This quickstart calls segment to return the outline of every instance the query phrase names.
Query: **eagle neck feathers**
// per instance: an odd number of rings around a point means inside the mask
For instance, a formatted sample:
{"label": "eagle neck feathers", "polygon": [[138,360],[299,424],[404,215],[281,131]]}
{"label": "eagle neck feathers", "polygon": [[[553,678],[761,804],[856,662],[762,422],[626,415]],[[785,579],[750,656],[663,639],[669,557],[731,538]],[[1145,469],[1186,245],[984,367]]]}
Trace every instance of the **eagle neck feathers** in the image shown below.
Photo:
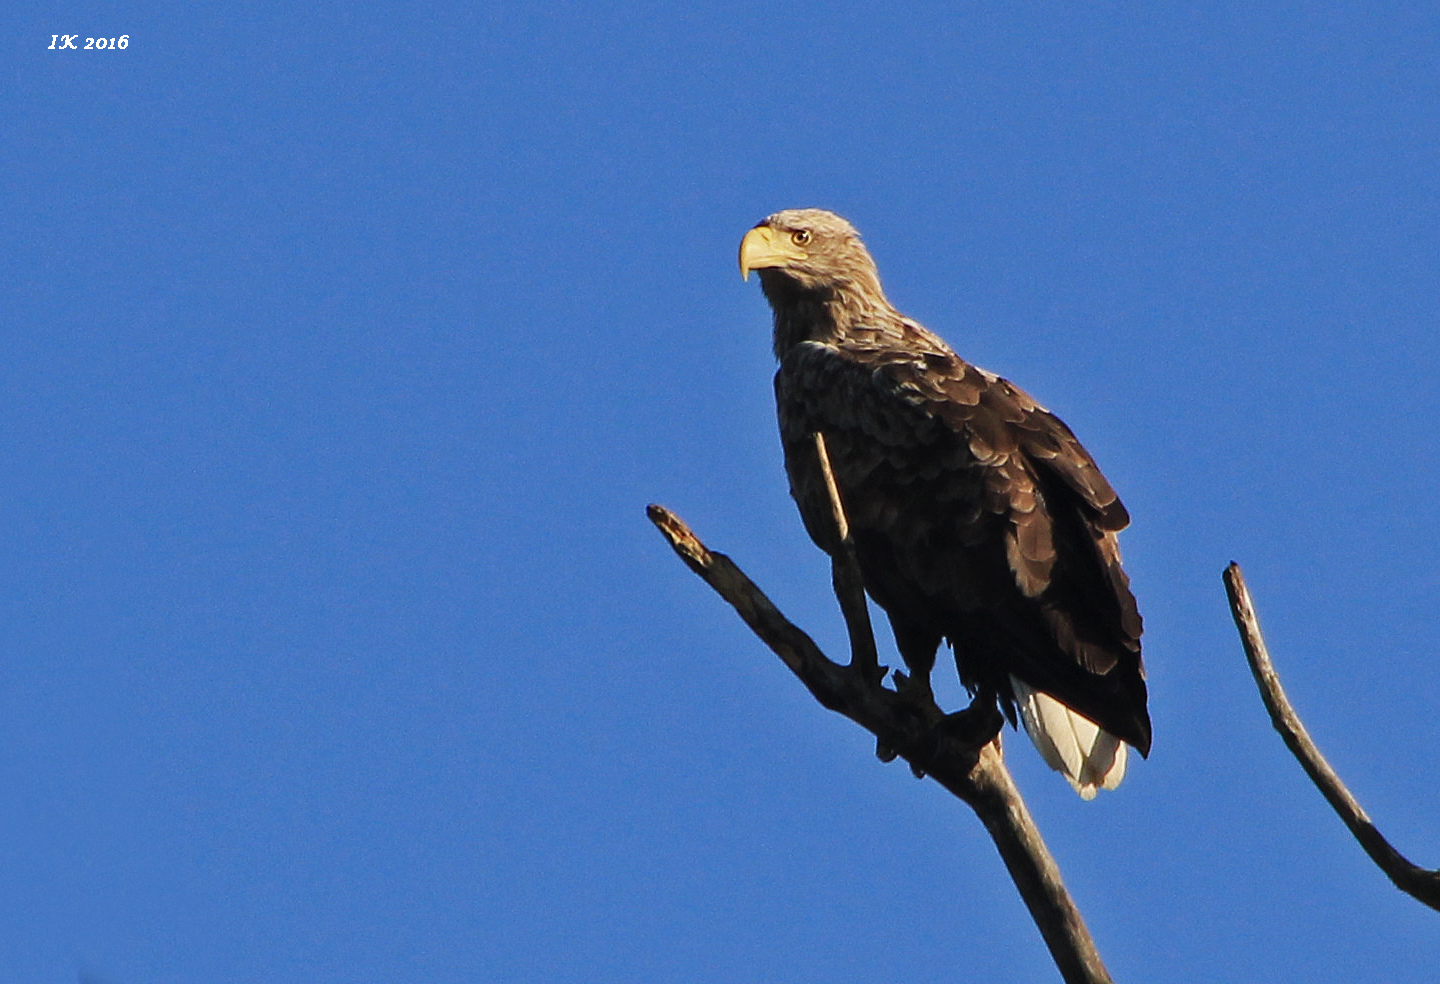
{"label": "eagle neck feathers", "polygon": [[847,342],[873,346],[930,347],[927,342],[944,345],[916,324],[903,316],[890,304],[876,282],[872,285],[860,281],[843,280],[808,288],[781,274],[766,276],[771,271],[762,271],[762,283],[774,313],[774,347],[776,358],[782,360],[791,349],[802,342],[811,341],[844,347]]}

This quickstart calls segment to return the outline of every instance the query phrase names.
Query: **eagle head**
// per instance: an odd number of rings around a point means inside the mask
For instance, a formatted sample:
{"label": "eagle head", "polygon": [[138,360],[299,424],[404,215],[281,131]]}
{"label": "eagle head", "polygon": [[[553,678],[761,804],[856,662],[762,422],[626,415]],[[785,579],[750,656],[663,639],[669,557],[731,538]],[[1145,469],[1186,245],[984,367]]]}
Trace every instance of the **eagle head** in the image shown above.
{"label": "eagle head", "polygon": [[746,234],[740,246],[739,260],[742,277],[747,279],[751,270],[759,271],[763,288],[769,296],[774,292],[855,290],[879,292],[879,280],[875,264],[854,226],[835,213],[820,209],[792,209],[774,213],[763,220]]}

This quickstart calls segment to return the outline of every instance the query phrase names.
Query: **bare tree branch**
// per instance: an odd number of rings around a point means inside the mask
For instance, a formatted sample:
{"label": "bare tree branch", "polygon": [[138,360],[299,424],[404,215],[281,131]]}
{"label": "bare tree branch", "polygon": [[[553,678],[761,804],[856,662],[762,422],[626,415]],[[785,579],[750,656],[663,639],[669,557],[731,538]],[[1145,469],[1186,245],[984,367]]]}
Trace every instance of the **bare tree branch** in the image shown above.
{"label": "bare tree branch", "polygon": [[830,500],[840,549],[832,559],[832,583],[848,629],[851,652],[851,665],[876,684],[883,680],[884,671],[880,666],[855,546],[832,467],[823,433],[816,431],[813,435],[817,457]]}
{"label": "bare tree branch", "polygon": [[[756,635],[790,668],[821,705],[851,719],[875,735],[881,748],[895,750],[916,772],[926,774],[973,808],[990,834],[1067,984],[1110,984],[1110,979],[1079,911],[1064,886],[1057,866],[1049,853],[1004,764],[999,736],[976,745],[952,728],[937,727],[938,709],[885,688],[857,645],[857,626],[849,620],[856,606],[842,599],[854,650],[849,667],[830,660],[807,634],[790,622],[749,578],[725,555],[711,552],[677,516],[659,505],[650,505],[646,513],[684,562],[734,608]],[[836,585],[858,585],[858,569],[847,574],[838,568],[854,563],[853,554],[842,550],[836,565]],[[873,634],[867,648],[874,654]],[[823,441],[816,448],[823,457]]]}
{"label": "bare tree branch", "polygon": [[1433,909],[1440,910],[1440,872],[1425,869],[1413,864],[1396,850],[1380,832],[1320,752],[1287,698],[1268,654],[1251,598],[1239,566],[1232,562],[1223,573],[1233,617],[1239,631],[1249,665],[1272,723],[1302,767],[1372,860],[1398,888]]}

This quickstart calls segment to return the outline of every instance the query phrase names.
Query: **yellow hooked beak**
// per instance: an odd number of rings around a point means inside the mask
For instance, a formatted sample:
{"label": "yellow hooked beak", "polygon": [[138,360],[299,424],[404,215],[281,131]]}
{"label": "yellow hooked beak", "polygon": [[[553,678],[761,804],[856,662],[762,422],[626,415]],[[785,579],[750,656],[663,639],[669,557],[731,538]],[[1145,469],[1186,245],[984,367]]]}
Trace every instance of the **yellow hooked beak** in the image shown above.
{"label": "yellow hooked beak", "polygon": [[766,226],[758,226],[747,233],[740,244],[739,262],[742,279],[747,279],[751,270],[784,266],[794,261],[807,259],[809,254],[792,243],[789,237]]}

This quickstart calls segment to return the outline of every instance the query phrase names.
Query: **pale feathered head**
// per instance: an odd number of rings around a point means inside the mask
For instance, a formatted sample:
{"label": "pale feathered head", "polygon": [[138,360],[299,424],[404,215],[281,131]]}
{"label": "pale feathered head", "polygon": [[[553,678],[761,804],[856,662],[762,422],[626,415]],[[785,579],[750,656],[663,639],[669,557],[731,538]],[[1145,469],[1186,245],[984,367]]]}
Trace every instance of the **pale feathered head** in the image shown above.
{"label": "pale feathered head", "polygon": [[875,263],[853,225],[835,213],[820,209],[792,209],[774,213],[755,226],[742,240],[739,258],[742,276],[747,277],[751,270],[758,271],[767,296],[797,292],[854,292],[882,302],[884,297]]}

